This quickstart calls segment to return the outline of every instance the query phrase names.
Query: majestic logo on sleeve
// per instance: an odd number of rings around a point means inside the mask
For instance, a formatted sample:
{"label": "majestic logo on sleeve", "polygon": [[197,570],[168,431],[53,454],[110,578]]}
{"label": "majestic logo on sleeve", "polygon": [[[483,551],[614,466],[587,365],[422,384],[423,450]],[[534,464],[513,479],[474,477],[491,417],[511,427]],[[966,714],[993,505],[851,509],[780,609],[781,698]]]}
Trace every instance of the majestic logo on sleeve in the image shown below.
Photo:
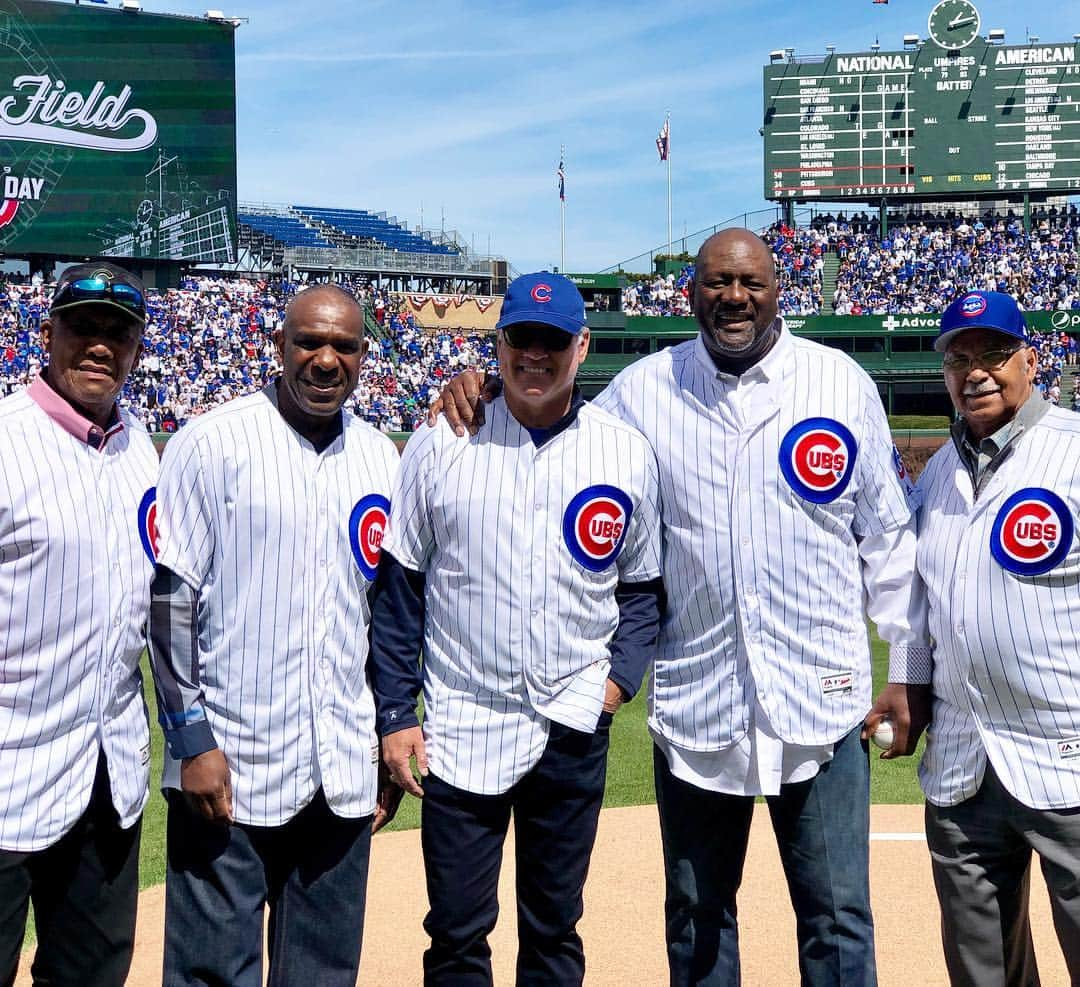
{"label": "majestic logo on sleeve", "polygon": [[1046,573],[1058,565],[1068,553],[1072,544],[1074,533],[1073,519],[1065,502],[1056,494],[1046,489],[1032,487],[1016,491],[1001,507],[994,522],[990,537],[990,549],[995,560],[1005,569],[1013,574],[1029,576]]}
{"label": "majestic logo on sleeve", "polygon": [[821,504],[828,503],[838,498],[849,484],[853,471],[857,450],[856,442],[851,432],[842,424],[832,419],[817,417],[798,422],[786,434],[780,446],[779,464],[784,477],[798,496],[813,503]]}
{"label": "majestic logo on sleeve", "polygon": [[631,499],[622,490],[610,485],[595,485],[582,490],[570,502],[563,517],[563,534],[566,545],[575,561],[589,571],[601,572],[614,561],[622,547],[633,510]]}
{"label": "majestic logo on sleeve", "polygon": [[380,556],[382,543],[388,520],[390,501],[380,494],[371,494],[364,497],[354,506],[349,519],[349,535],[351,548],[358,568],[367,580],[374,580]]}
{"label": "majestic logo on sleeve", "polygon": [[156,564],[158,552],[158,537],[156,488],[151,487],[144,493],[139,506],[137,516],[138,531],[142,545],[147,556],[152,564]]}

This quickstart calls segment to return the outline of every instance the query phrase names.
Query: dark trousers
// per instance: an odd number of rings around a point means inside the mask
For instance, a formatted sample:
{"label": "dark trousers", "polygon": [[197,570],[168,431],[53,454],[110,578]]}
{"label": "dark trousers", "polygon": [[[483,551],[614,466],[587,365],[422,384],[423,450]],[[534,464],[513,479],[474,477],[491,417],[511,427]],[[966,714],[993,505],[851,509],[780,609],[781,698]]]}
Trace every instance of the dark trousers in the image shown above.
{"label": "dark trousers", "polygon": [[89,806],[72,829],[55,844],[43,850],[25,853],[0,850],[0,984],[9,985],[14,982],[25,932],[29,903],[33,902],[38,942],[31,970],[34,983],[62,987],[118,987],[125,981],[132,959],[138,892],[138,862],[141,822],[122,830],[112,803],[105,757],[100,756]]}
{"label": "dark trousers", "polygon": [[181,985],[219,985],[223,987],[262,987],[263,908],[269,904],[269,984],[299,987],[354,987],[357,980],[365,905],[372,816],[351,820],[333,815],[320,789],[311,803],[280,827],[224,826],[208,822],[194,812],[180,792],[169,791],[164,972],[165,987]]}
{"label": "dark trousers", "polygon": [[538,764],[505,794],[479,795],[458,789],[431,775],[424,782],[421,830],[430,910],[423,924],[432,941],[424,956],[425,984],[464,987],[493,984],[488,939],[498,916],[497,890],[504,841],[512,813],[515,830],[518,931],[517,983],[566,987],[582,983],[585,967],[584,952],[576,927],[583,911],[583,892],[603,797],[611,716],[603,713],[596,734],[587,734],[553,723],[545,750]]}
{"label": "dark trousers", "polygon": [[[861,724],[834,745],[834,756],[808,781],[781,786],[780,795],[766,797],[797,921],[801,982],[808,987],[869,987],[877,983],[869,893],[869,767],[866,743],[859,738]],[[740,981],[736,895],[741,881],[755,799],[706,791],[673,777],[663,755],[654,748],[654,767],[666,872],[665,916],[670,976],[673,987],[737,985]]]}
{"label": "dark trousers", "polygon": [[1028,912],[1032,853],[1037,853],[1049,893],[1054,924],[1072,983],[1080,985],[1080,809],[1034,809],[1020,803],[1006,790],[988,762],[981,788],[970,798],[953,806],[939,807],[927,802],[925,812],[927,839],[942,917],[942,942],[951,983],[957,987],[1035,987],[1040,983]]}

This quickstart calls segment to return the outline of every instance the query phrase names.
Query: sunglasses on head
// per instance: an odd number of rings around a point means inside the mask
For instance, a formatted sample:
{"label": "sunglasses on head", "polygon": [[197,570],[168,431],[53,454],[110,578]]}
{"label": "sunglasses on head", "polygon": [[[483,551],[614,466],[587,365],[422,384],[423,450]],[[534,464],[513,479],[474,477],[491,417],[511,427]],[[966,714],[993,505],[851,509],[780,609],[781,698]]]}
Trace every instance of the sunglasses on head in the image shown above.
{"label": "sunglasses on head", "polygon": [[537,346],[550,352],[562,352],[569,348],[576,337],[570,333],[548,326],[524,323],[505,327],[502,331],[504,340],[512,348],[521,350]]}
{"label": "sunglasses on head", "polygon": [[121,283],[111,283],[99,278],[85,278],[72,281],[64,285],[54,297],[52,303],[53,309],[77,302],[108,300],[116,303],[141,319],[145,313],[145,302],[143,294],[135,287]]}

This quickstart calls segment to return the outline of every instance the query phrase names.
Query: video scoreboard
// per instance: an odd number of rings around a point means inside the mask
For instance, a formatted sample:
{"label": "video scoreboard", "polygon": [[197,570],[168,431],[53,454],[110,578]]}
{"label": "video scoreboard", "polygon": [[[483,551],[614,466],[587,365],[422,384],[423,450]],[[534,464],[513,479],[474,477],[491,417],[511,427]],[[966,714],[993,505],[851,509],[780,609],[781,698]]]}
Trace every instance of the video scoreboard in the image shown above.
{"label": "video scoreboard", "polygon": [[927,39],[903,51],[828,55],[823,58],[777,61],[764,69],[764,194],[766,199],[872,199],[897,196],[933,197],[977,193],[1001,195],[1031,191],[1056,195],[1080,192],[1080,43],[1007,45],[992,43],[980,35],[980,14],[969,0],[943,0],[930,13]]}
{"label": "video scoreboard", "polygon": [[102,256],[198,262],[229,262],[237,260],[235,24],[212,18],[195,18],[39,0],[0,0],[0,250],[9,255]]}

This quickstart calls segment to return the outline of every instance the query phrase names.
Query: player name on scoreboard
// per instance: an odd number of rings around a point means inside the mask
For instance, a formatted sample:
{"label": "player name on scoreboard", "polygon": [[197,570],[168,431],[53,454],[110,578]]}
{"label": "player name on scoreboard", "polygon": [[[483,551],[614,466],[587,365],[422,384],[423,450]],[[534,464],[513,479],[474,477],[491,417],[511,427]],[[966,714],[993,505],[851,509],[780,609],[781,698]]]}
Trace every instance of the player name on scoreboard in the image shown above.
{"label": "player name on scoreboard", "polygon": [[977,38],[959,50],[948,50],[930,41],[911,51],[868,54],[833,54],[821,59],[775,63],[765,68],[764,127],[765,196],[770,199],[843,198],[1041,190],[1064,193],[1080,189],[1080,46],[1073,44],[999,46]]}

